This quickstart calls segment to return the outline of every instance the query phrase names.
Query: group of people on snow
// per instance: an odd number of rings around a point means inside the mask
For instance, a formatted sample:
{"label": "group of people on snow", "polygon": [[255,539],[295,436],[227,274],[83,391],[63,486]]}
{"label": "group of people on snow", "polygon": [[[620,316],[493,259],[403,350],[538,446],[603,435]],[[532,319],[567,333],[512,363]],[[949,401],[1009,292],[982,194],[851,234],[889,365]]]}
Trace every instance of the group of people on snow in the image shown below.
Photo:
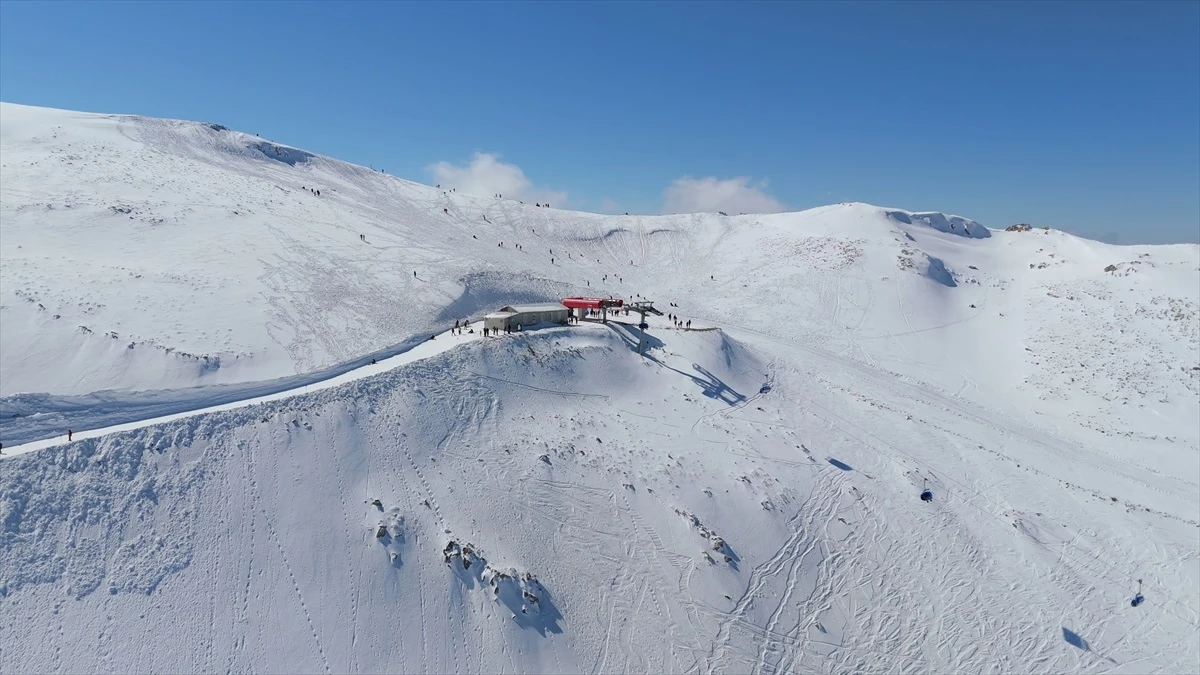
{"label": "group of people on snow", "polygon": [[673,323],[676,328],[685,328],[690,330],[691,324],[691,320],[683,320],[677,315],[672,314],[668,314],[668,317]]}

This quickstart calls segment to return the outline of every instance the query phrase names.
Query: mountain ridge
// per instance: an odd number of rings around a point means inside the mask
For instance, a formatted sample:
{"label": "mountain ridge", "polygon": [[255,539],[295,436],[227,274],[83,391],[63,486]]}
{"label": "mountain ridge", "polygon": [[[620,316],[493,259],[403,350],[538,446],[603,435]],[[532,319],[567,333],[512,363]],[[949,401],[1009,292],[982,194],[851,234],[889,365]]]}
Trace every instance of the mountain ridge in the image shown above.
{"label": "mountain ridge", "polygon": [[[742,672],[873,671],[1184,672],[1200,655],[1200,553],[1195,545],[1200,488],[1200,246],[1109,246],[1052,230],[992,231],[962,217],[850,203],[785,214],[616,216],[568,212],[429,187],[203,123],[76,114],[0,105],[0,520],[0,671],[534,672]],[[480,314],[510,303],[606,295],[648,301],[680,319],[651,316],[643,333],[634,315],[482,338]],[[473,319],[465,336],[448,332],[460,319]]]}

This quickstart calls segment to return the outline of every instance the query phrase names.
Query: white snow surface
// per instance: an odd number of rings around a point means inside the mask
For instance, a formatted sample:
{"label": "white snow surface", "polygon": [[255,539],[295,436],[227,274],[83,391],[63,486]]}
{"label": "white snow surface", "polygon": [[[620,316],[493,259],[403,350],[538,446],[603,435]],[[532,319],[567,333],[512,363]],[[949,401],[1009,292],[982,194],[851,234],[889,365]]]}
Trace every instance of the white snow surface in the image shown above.
{"label": "white snow surface", "polygon": [[[854,203],[774,215],[603,216],[552,209],[417,184],[214,125],[0,104],[0,584],[0,672],[1168,672],[1194,672],[1200,648],[1200,246],[1110,246],[1053,230],[993,231],[967,218]],[[692,323],[691,331],[654,316],[642,358],[635,316],[482,339],[477,320],[504,305],[558,300],[568,294],[646,299]],[[451,334],[453,321],[470,318],[476,333]],[[1129,606],[1141,578],[1145,603]]]}

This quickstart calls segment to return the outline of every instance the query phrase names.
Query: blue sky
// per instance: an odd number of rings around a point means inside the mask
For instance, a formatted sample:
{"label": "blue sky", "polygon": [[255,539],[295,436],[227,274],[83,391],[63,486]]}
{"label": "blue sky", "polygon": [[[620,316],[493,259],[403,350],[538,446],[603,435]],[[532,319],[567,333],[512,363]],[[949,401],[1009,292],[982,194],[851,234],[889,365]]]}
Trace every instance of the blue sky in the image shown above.
{"label": "blue sky", "polygon": [[849,200],[965,215],[995,228],[1026,221],[1120,243],[1200,241],[1200,2],[786,3],[349,3],[85,3],[0,2],[0,99],[70,109],[211,121],[427,183],[445,177],[480,186],[499,185],[585,210],[651,213],[723,206],[728,210],[807,207]]}

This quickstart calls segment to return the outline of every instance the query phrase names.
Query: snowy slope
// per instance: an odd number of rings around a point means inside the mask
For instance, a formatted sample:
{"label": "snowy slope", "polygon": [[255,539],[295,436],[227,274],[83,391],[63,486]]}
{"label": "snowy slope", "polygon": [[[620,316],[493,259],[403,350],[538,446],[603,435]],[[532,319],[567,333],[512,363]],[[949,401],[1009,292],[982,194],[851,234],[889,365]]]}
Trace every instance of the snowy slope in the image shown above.
{"label": "snowy slope", "polygon": [[[0,217],[3,338],[1,396],[42,393],[55,397],[256,383],[301,376],[398,351],[409,339],[508,302],[557,298],[569,293],[641,295],[679,303],[683,313],[781,336],[800,336],[852,358],[990,405],[1020,400],[1019,414],[1076,412],[1075,422],[1114,433],[1128,430],[1107,421],[1162,429],[1160,410],[1170,410],[1169,436],[1198,435],[1189,417],[1200,389],[1198,362],[1200,251],[1195,245],[1117,248],[1054,231],[994,232],[960,217],[847,204],[772,216],[597,217],[445,192],[207,124],[63,112],[5,104],[0,111]],[[16,412],[78,407],[78,400],[43,398]],[[1147,411],[1122,392],[1153,400],[1155,410]]]}
{"label": "snowy slope", "polygon": [[[1200,656],[1200,247],[1109,247],[1055,231],[995,232],[965,218],[850,203],[773,216],[610,217],[548,209],[434,189],[210,125],[2,105],[0,124],[0,440],[47,448],[0,461],[0,671],[219,670],[286,672],[731,671],[1188,672]],[[648,297],[708,330],[682,331],[655,320],[648,360],[632,351],[637,329],[624,325],[553,328],[490,340],[422,341],[449,324],[508,303],[577,293]],[[227,409],[62,444],[61,434],[222,404]],[[472,546],[470,569],[442,556],[449,541]],[[1146,605],[1128,606],[1138,578],[1145,580]],[[915,499],[927,483],[935,502]]]}

